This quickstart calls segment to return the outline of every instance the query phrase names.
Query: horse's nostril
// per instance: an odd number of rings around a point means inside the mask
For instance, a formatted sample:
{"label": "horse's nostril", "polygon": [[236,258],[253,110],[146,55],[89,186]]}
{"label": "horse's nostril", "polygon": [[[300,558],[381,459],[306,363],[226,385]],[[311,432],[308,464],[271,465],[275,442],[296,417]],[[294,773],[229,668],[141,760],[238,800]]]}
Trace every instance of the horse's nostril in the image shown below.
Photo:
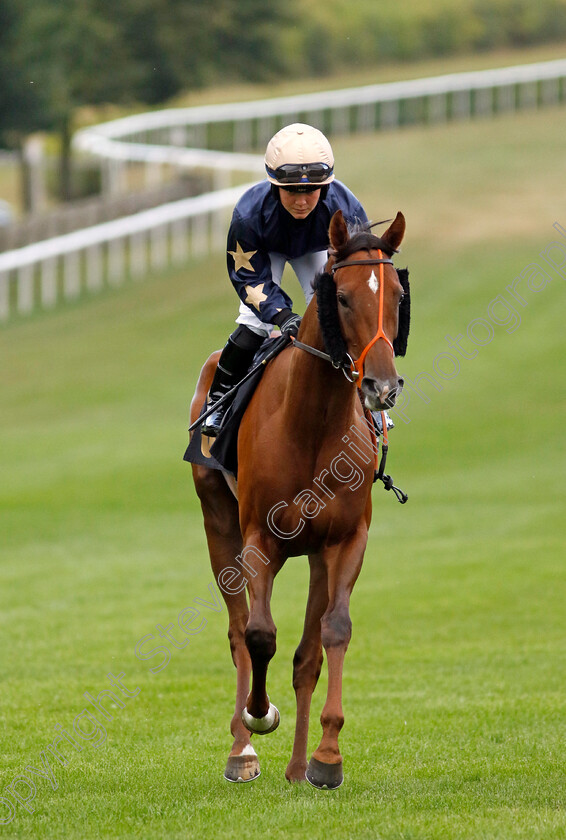
{"label": "horse's nostril", "polygon": [[399,377],[398,380],[398,385],[399,389],[402,389],[404,385],[404,379],[401,377]]}
{"label": "horse's nostril", "polygon": [[362,388],[365,393],[369,393],[376,394],[378,391],[378,384],[376,380],[368,377],[364,377],[362,381]]}

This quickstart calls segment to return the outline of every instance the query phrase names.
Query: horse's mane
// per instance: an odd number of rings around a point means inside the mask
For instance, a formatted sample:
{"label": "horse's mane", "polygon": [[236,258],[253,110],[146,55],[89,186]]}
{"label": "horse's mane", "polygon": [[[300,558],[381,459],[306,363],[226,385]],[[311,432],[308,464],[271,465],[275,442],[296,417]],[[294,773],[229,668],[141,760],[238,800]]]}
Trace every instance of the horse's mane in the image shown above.
{"label": "horse's mane", "polygon": [[[335,366],[347,364],[348,354],[347,347],[340,328],[335,282],[331,273],[321,272],[316,277],[313,283],[313,288],[316,293],[319,321],[325,346]],[[390,258],[396,251],[389,243],[371,233],[371,224],[364,224],[349,229],[350,237],[343,247],[334,253],[336,261],[340,262],[359,251],[381,250]],[[399,329],[399,334],[394,343],[395,355],[405,355],[410,315],[410,302],[407,269],[398,272],[405,292],[405,299],[401,305]]]}

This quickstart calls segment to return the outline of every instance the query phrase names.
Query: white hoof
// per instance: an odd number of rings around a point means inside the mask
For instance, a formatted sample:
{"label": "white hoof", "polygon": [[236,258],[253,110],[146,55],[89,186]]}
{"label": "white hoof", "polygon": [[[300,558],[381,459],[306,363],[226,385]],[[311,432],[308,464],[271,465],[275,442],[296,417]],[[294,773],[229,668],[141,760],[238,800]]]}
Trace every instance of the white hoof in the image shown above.
{"label": "white hoof", "polygon": [[241,717],[244,724],[249,731],[258,734],[267,734],[273,731],[278,727],[280,720],[280,715],[278,709],[270,702],[268,712],[264,717],[258,718],[253,717],[247,710],[246,705],[242,711]]}
{"label": "white hoof", "polygon": [[243,783],[255,780],[260,774],[259,762],[256,754],[251,745],[244,749],[239,756],[229,756],[224,773],[224,777],[227,781],[237,783]]}

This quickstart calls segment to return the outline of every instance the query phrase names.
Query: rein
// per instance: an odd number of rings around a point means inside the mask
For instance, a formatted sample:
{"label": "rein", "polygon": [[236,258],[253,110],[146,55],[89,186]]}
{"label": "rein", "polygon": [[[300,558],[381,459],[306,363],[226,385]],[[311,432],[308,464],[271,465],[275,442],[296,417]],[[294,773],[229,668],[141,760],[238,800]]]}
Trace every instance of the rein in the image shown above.
{"label": "rein", "polygon": [[[388,451],[388,433],[385,412],[381,412],[382,424],[382,435],[381,458],[374,476],[374,483],[378,481],[382,481],[384,485],[384,489],[388,491],[392,489],[397,499],[401,504],[405,504],[408,500],[408,495],[398,487],[394,485],[392,476],[384,473]],[[373,417],[370,422],[366,416],[366,422],[373,424]],[[377,465],[377,452],[376,454],[376,467]]]}

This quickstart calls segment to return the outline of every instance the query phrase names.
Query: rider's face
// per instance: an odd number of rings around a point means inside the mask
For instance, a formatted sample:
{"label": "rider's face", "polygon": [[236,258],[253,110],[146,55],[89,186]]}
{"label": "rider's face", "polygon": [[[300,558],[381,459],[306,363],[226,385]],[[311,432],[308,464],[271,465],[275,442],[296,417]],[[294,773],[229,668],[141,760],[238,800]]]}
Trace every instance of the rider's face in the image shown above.
{"label": "rider's face", "polygon": [[279,192],[281,203],[285,209],[296,219],[303,219],[307,217],[316,206],[319,200],[321,191],[319,188],[311,192],[294,192],[279,186]]}

